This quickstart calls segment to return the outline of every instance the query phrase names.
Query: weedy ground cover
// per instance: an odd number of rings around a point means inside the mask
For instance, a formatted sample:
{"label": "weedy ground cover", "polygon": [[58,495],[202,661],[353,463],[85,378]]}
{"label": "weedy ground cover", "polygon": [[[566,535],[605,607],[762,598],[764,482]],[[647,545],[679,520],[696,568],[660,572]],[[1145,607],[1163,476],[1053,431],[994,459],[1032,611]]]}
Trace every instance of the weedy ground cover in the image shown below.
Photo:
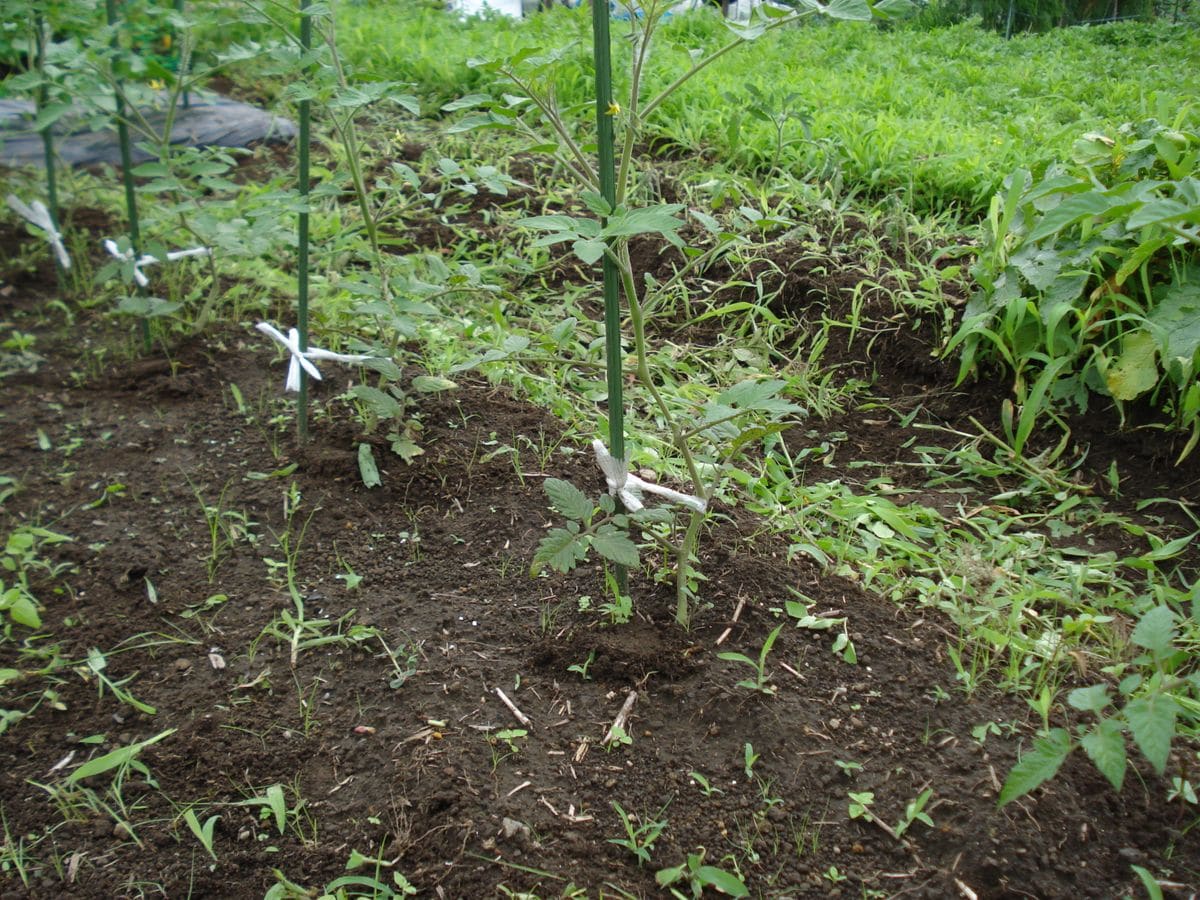
{"label": "weedy ground cover", "polygon": [[[666,155],[698,153],[711,163],[763,178],[776,168],[822,180],[836,179],[850,191],[875,198],[896,193],[917,210],[982,211],[1006,174],[1019,166],[1036,170],[1065,155],[1080,133],[1155,115],[1165,122],[1190,106],[1199,86],[1189,69],[1162,79],[1159,66],[1164,45],[1184,59],[1200,54],[1194,26],[1155,23],[1061,30],[1009,40],[969,24],[926,30],[858,28],[848,23],[819,23],[785,29],[756,41],[754,61],[713,67],[665,101],[659,122],[649,124],[652,144]],[[338,9],[346,56],[388,78],[412,83],[433,108],[489,87],[486,74],[465,64],[470,60],[508,58],[522,48],[556,49],[556,94],[563,109],[583,108],[590,98],[590,38],[586,12],[558,9],[529,21],[456,21],[423,7],[410,16],[387,16],[378,5],[346,3]],[[687,68],[690,53],[704,55],[724,43],[729,32],[718,20],[689,16],[665,24],[642,76],[652,96]],[[630,45],[617,44],[615,71],[629,73]]]}
{"label": "weedy ground cover", "polygon": [[[501,113],[503,94],[463,102],[449,121],[418,121],[381,108],[326,56],[313,94],[318,147],[312,195],[314,322],[343,349],[387,356],[396,371],[330,367],[312,388],[312,443],[296,445],[276,349],[260,340],[253,323],[290,320],[291,164],[262,149],[230,161],[204,195],[173,186],[218,236],[239,220],[272,223],[238,254],[216,255],[223,291],[213,305],[185,302],[158,320],[153,354],[110,313],[127,292],[100,276],[77,295],[58,291],[44,239],[14,219],[3,228],[5,443],[0,460],[5,582],[0,872],[14,897],[76,890],[114,896],[412,895],[646,896],[657,892],[824,896],[835,884],[863,895],[985,893],[1003,878],[1039,896],[1077,891],[1080,871],[1107,896],[1196,884],[1194,601],[1195,485],[1159,440],[1062,409],[1063,436],[1017,435],[998,402],[1007,385],[955,382],[955,364],[939,359],[959,322],[975,235],[893,201],[864,206],[852,186],[789,177],[788,116],[762,113],[769,178],[633,152],[628,197],[680,221],[622,237],[645,317],[645,362],[667,411],[641,396],[634,470],[648,484],[684,490],[692,475],[670,438],[670,417],[743,404],[745,386],[766,383],[788,408],[711,490],[688,632],[677,627],[673,522],[649,520],[635,535],[645,584],[635,603],[598,567],[527,577],[557,511],[601,543],[615,508],[593,499],[601,477],[590,446],[607,399],[604,339],[585,220],[601,214],[547,151],[507,134],[462,132],[459,116]],[[104,252],[79,238],[86,215],[119,221],[118,181],[74,172],[64,177],[64,237],[93,278]],[[571,259],[519,222],[568,217],[584,252]],[[293,51],[252,61],[296,74]],[[655,43],[648,66],[667,66],[670,49]],[[353,118],[356,152],[341,138]]]}

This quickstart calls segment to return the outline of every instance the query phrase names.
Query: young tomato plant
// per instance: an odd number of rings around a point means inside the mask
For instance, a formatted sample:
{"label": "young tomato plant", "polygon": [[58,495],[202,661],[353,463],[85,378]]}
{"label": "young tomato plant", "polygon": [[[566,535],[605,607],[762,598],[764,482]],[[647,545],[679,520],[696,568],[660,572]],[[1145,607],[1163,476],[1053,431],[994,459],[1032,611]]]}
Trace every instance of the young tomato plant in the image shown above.
{"label": "young tomato plant", "polygon": [[[596,84],[599,165],[585,152],[575,120],[556,102],[556,54],[526,49],[507,59],[477,64],[503,82],[499,101],[485,93],[451,103],[453,110],[476,108],[457,129],[494,128],[517,132],[553,149],[562,166],[574,176],[589,215],[546,214],[527,218],[522,224],[543,234],[535,243],[544,246],[566,243],[585,265],[603,264],[606,271],[606,324],[609,403],[620,405],[624,356],[614,333],[620,326],[610,282],[617,281],[632,332],[636,380],[655,419],[662,424],[692,486],[688,504],[687,522],[675,550],[676,620],[687,627],[692,617],[695,579],[691,571],[709,502],[721,487],[723,470],[744,448],[782,426],[780,421],[800,410],[778,396],[785,383],[774,379],[745,380],[698,409],[696,403],[671,395],[652,365],[647,336],[647,309],[654,309],[652,299],[641,294],[630,248],[630,239],[648,235],[683,251],[681,204],[636,204],[632,193],[635,182],[634,152],[652,115],[687,81],[733,50],[778,27],[820,12],[833,17],[868,21],[902,5],[892,1],[875,7],[865,0],[850,0],[826,6],[812,0],[799,10],[760,6],[763,18],[744,26],[732,26],[736,37],[708,55],[694,54],[689,68],[654,96],[646,96],[643,78],[656,33],[674,5],[666,0],[627,5],[630,53],[623,97],[613,97],[603,36],[608,24],[597,16]],[[610,423],[612,455],[598,456],[613,495],[620,498],[629,512],[641,507],[635,491],[629,491],[629,464],[618,414]],[[542,562],[552,557],[568,569],[582,560],[589,545],[604,553],[576,518],[576,530],[556,534],[538,555]],[[704,263],[705,250],[693,248],[692,258],[681,266],[681,273]],[[686,288],[682,276],[670,279],[670,290]],[[621,529],[629,524],[614,518],[605,523]],[[614,159],[610,139],[615,132],[617,145]]]}

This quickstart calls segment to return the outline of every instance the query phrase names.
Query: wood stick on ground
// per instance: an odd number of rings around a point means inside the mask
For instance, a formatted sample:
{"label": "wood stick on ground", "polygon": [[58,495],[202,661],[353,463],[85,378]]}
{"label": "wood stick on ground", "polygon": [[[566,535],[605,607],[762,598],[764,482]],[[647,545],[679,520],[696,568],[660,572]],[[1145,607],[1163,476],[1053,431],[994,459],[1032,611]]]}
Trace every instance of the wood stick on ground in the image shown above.
{"label": "wood stick on ground", "polygon": [[719,646],[728,638],[732,631],[732,626],[737,623],[746,601],[744,594],[740,599],[730,623],[730,626],[725,629],[715,642],[715,646]]}
{"label": "wood stick on ground", "polygon": [[495,687],[494,692],[519,722],[521,724],[528,728],[533,726],[532,722],[507,696],[499,687]]}
{"label": "wood stick on ground", "polygon": [[618,729],[624,730],[627,719],[638,697],[638,692],[632,689],[627,696],[620,710],[613,721],[611,726],[602,742],[604,745],[608,745],[614,741],[616,733]]}

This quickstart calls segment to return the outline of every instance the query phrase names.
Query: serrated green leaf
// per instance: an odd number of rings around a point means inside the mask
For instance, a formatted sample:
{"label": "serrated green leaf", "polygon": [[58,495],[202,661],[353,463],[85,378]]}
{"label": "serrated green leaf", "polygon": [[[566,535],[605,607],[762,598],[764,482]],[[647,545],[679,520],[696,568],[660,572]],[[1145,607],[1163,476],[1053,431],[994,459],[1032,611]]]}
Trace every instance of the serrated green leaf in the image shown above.
{"label": "serrated green leaf", "polygon": [[1129,638],[1133,643],[1150,651],[1157,656],[1162,656],[1169,652],[1176,635],[1176,615],[1168,606],[1160,605],[1144,613]]}
{"label": "serrated green leaf", "polygon": [[665,236],[673,234],[685,223],[675,215],[684,208],[681,204],[662,204],[630,210],[619,209],[608,219],[599,235],[603,237],[623,237],[646,233],[657,233]]}
{"label": "serrated green leaf", "polygon": [[1157,693],[1136,698],[1126,705],[1123,712],[1135,742],[1159,775],[1164,771],[1176,727],[1176,719],[1179,709],[1177,702],[1167,694]]}
{"label": "serrated green leaf", "polygon": [[639,566],[639,554],[636,546],[626,533],[610,525],[604,525],[592,536],[591,544],[603,557],[619,565],[631,568]]}
{"label": "serrated green leaf", "polygon": [[1055,776],[1072,749],[1070,735],[1065,729],[1055,728],[1035,741],[1033,748],[1022,757],[1009,773],[1000,793],[998,803],[1002,806],[1028,793]]}
{"label": "serrated green leaf", "polygon": [[359,443],[357,458],[361,478],[364,485],[368,488],[381,486],[381,480],[371,446],[366,443]]}
{"label": "serrated green leaf", "polygon": [[563,528],[551,530],[541,541],[535,554],[530,575],[536,575],[548,565],[554,570],[565,574],[586,558],[588,544],[587,537]]}
{"label": "serrated green leaf", "polygon": [[1119,721],[1111,719],[1105,719],[1098,723],[1096,727],[1081,739],[1080,744],[1097,768],[1109,781],[1116,791],[1120,791],[1127,767],[1127,759],[1123,729]]}
{"label": "serrated green leaf", "polygon": [[1109,687],[1105,684],[1097,684],[1086,688],[1079,688],[1072,691],[1068,696],[1068,703],[1074,708],[1081,711],[1098,713],[1108,706],[1111,701],[1109,694]]}
{"label": "serrated green leaf", "polygon": [[594,506],[585,494],[569,482],[555,478],[548,478],[544,484],[544,489],[554,509],[567,518],[579,522],[587,521],[591,517]]}

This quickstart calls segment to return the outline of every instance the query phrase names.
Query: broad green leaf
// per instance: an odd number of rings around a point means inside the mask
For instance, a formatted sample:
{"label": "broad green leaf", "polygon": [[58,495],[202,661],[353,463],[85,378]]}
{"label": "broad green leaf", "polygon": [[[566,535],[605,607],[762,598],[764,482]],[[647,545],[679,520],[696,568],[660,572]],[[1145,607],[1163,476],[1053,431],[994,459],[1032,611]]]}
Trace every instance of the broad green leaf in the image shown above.
{"label": "broad green leaf", "polygon": [[10,619],[15,623],[31,629],[38,629],[42,627],[40,616],[35,602],[25,591],[18,587],[14,587],[5,593],[3,601],[0,606]]}
{"label": "broad green leaf", "polygon": [[1035,243],[1029,242],[1011,257],[1011,261],[1028,283],[1039,291],[1044,291],[1050,287],[1057,278],[1065,261],[1064,257],[1052,249],[1041,248]]}
{"label": "broad green leaf", "polygon": [[1023,756],[1008,774],[999,796],[999,805],[1002,806],[1028,793],[1055,776],[1072,748],[1069,732],[1061,728],[1055,728],[1035,741],[1033,748]]}
{"label": "broad green leaf", "polygon": [[517,220],[515,224],[519,226],[549,231],[556,231],[572,233],[576,231],[579,223],[576,219],[565,215],[543,215],[522,218]]}
{"label": "broad green leaf", "polygon": [[1150,390],[1158,383],[1159,370],[1156,362],[1157,342],[1150,332],[1141,329],[1126,334],[1122,341],[1122,351],[1119,357],[1110,365],[1105,373],[1105,382],[1110,393],[1115,399],[1125,401],[1132,400]]}
{"label": "broad green leaf", "polygon": [[1160,348],[1164,360],[1178,358],[1192,360],[1200,346],[1200,268],[1191,267],[1185,270],[1185,279],[1176,280],[1166,288],[1147,316],[1148,325],[1160,336]]}
{"label": "broad green leaf", "polygon": [[272,811],[279,834],[285,834],[286,827],[287,807],[282,785],[274,784],[267,789],[265,797],[267,807]]}
{"label": "broad green leaf", "polygon": [[1161,776],[1164,770],[1176,728],[1176,718],[1179,708],[1177,703],[1169,694],[1157,693],[1136,698],[1126,705],[1123,712],[1135,742],[1146,758]]}
{"label": "broad green leaf", "polygon": [[572,248],[576,256],[586,264],[593,264],[598,261],[603,257],[606,246],[605,242],[600,240],[576,240]]}
{"label": "broad green leaf", "polygon": [[23,676],[20,670],[9,668],[0,669],[0,686],[16,681],[22,680]]}
{"label": "broad green leaf", "polygon": [[716,867],[704,865],[696,869],[695,876],[702,884],[712,887],[718,891],[732,897],[749,897],[749,891],[743,882],[734,875]]}
{"label": "broad green leaf", "polygon": [[371,414],[381,420],[402,419],[404,414],[404,406],[395,396],[372,386],[363,384],[356,384],[351,387],[350,394],[370,410]]}
{"label": "broad green leaf", "polygon": [[1129,216],[1127,226],[1131,231],[1153,224],[1168,222],[1200,222],[1200,208],[1172,198],[1164,198],[1145,203]]}
{"label": "broad green leaf", "polygon": [[170,728],[144,741],[116,749],[82,764],[69,774],[65,783],[72,784],[89,777],[107,772],[126,765],[138,756],[143,750],[175,733],[177,729]]}
{"label": "broad green leaf", "polygon": [[489,94],[476,93],[463,96],[456,100],[443,104],[440,109],[444,112],[452,112],[488,104],[492,102],[492,98]]}
{"label": "broad green leaf", "polygon": [[1082,220],[1101,215],[1111,209],[1118,201],[1096,191],[1071,197],[1047,212],[1029,235],[1027,241],[1038,241]]}
{"label": "broad green leaf", "polygon": [[857,21],[870,21],[872,17],[871,8],[865,0],[832,0],[823,10],[830,18]]}
{"label": "broad green leaf", "polygon": [[684,208],[681,204],[663,204],[630,210],[619,209],[608,219],[600,233],[604,237],[631,236],[646,233],[657,233],[665,236],[671,235],[685,223],[675,215]]}
{"label": "broad green leaf", "polygon": [[381,486],[381,480],[372,449],[370,444],[364,442],[359,444],[357,457],[360,474],[363,484],[368,488]]}
{"label": "broad green leaf", "polygon": [[1120,791],[1126,771],[1127,761],[1123,729],[1119,721],[1111,719],[1105,719],[1081,739],[1080,744],[1097,768],[1109,781],[1116,791]]}
{"label": "broad green leaf", "polygon": [[879,0],[871,6],[873,13],[878,17],[885,20],[892,20],[907,17],[916,9],[916,5],[910,0]]}
{"label": "broad green leaf", "polygon": [[1079,711],[1099,713],[1110,704],[1109,687],[1105,684],[1098,684],[1085,688],[1079,688],[1072,691],[1068,696],[1068,704]]}
{"label": "broad green leaf", "polygon": [[449,379],[440,376],[422,375],[413,378],[412,383],[413,389],[419,392],[426,393],[435,393],[458,388],[457,383]]}
{"label": "broad green leaf", "polygon": [[554,509],[567,518],[580,522],[584,522],[590,518],[594,508],[592,503],[583,492],[569,482],[555,478],[548,478],[544,484],[544,489],[549,498]]}
{"label": "broad green leaf", "polygon": [[552,529],[541,541],[535,554],[530,575],[536,575],[548,565],[554,570],[566,574],[587,557],[587,538],[566,528]]}
{"label": "broad green leaf", "polygon": [[610,524],[602,527],[592,536],[591,541],[593,548],[605,558],[619,565],[631,568],[639,565],[639,557],[637,548],[628,535]]}

